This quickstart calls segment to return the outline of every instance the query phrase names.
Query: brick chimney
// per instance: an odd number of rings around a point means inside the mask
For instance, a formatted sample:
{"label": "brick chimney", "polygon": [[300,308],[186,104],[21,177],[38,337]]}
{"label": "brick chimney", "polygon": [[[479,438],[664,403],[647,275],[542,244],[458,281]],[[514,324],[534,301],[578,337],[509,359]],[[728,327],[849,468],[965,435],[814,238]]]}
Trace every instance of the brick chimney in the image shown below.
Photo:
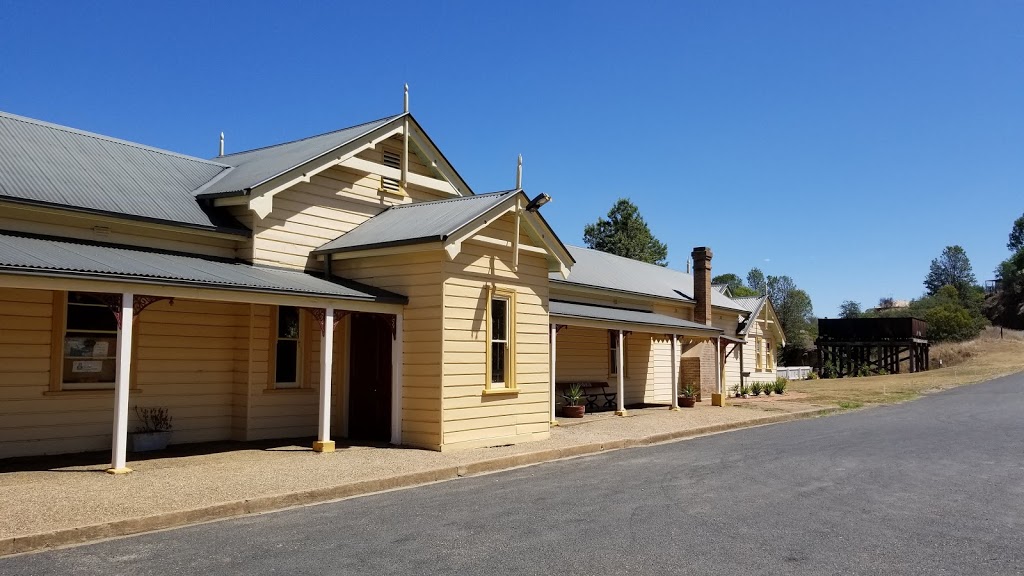
{"label": "brick chimney", "polygon": [[694,294],[695,306],[694,321],[699,324],[712,325],[712,317],[711,298],[712,292],[711,277],[711,262],[713,255],[712,250],[707,247],[695,247],[692,252],[694,285]]}

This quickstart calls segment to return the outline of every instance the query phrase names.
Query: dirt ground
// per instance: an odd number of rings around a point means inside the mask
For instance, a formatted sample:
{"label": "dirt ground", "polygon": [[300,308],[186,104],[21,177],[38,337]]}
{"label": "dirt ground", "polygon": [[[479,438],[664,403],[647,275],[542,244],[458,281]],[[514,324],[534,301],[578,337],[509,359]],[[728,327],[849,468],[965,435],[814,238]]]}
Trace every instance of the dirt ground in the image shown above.
{"label": "dirt ground", "polygon": [[791,381],[787,389],[787,394],[776,400],[798,399],[802,402],[839,405],[844,408],[854,408],[867,404],[893,403],[913,399],[926,392],[977,383],[1024,370],[1024,334],[1018,331],[1005,330],[1000,338],[999,328],[989,328],[977,339],[969,342],[936,344],[931,349],[931,371],[916,373],[854,378]]}

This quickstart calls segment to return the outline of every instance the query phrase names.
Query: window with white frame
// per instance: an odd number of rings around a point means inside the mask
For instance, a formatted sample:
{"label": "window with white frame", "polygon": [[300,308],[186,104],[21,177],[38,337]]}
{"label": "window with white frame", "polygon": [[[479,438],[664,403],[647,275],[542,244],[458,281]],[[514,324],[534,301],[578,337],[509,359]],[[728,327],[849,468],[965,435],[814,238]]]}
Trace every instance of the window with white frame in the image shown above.
{"label": "window with white frame", "polygon": [[755,363],[757,371],[763,371],[764,366],[763,363],[763,340],[759,335],[755,340],[755,357],[756,361]]}
{"label": "window with white frame", "polygon": [[277,311],[275,354],[275,388],[297,388],[300,384],[299,359],[301,335],[301,326],[299,309],[291,306],[278,306]]}
{"label": "window with white frame", "polygon": [[488,345],[487,388],[495,390],[506,389],[512,389],[516,388],[515,367],[515,295],[513,291],[499,290],[493,290],[490,296],[487,313]]}
{"label": "window with white frame", "polygon": [[88,293],[68,292],[67,297],[64,328],[62,374],[62,388],[72,390],[105,389],[113,388],[116,375],[116,363],[118,329],[116,319],[113,312],[108,305]]}

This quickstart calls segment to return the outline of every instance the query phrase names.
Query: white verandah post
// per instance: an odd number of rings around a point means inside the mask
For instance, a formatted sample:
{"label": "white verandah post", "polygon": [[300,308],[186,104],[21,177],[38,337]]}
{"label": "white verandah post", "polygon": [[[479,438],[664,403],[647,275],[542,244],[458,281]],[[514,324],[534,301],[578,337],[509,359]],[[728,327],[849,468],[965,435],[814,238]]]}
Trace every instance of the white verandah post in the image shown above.
{"label": "white verandah post", "polygon": [[679,390],[678,369],[678,364],[679,360],[678,355],[678,344],[677,346],[678,336],[675,334],[670,335],[671,341],[671,373],[672,389],[671,410],[679,410],[678,401]]}
{"label": "white verandah post", "polygon": [[121,474],[133,471],[126,467],[126,462],[129,392],[131,369],[131,358],[134,312],[134,295],[130,293],[122,294],[120,319],[117,338],[117,352],[114,399],[114,409],[111,468],[106,471],[113,474]]}
{"label": "white verandah post", "polygon": [[624,406],[624,374],[625,370],[624,361],[624,352],[623,348],[624,340],[624,334],[622,330],[617,330],[617,406],[616,415],[623,416],[627,415]]}
{"label": "white verandah post", "polygon": [[328,306],[325,311],[322,327],[320,367],[319,414],[318,436],[313,445],[313,450],[317,452],[334,452],[336,443],[330,439],[331,409],[331,393],[334,338],[334,307]]}
{"label": "white verandah post", "polygon": [[550,324],[550,421],[552,425],[557,425],[556,414],[556,370],[557,324]]}

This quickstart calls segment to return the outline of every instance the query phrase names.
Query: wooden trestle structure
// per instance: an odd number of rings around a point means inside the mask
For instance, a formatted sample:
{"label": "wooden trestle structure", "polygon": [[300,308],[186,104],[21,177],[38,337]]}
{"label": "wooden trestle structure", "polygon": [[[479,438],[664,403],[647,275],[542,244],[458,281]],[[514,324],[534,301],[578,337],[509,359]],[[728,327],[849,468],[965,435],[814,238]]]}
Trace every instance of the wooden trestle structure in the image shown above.
{"label": "wooden trestle structure", "polygon": [[872,373],[878,373],[883,370],[889,373],[900,373],[906,367],[910,373],[929,369],[929,343],[927,339],[927,322],[913,318],[858,318],[854,319],[818,319],[819,334],[816,341],[818,374],[823,375],[825,365],[832,365],[838,377],[859,375],[866,369]]}

